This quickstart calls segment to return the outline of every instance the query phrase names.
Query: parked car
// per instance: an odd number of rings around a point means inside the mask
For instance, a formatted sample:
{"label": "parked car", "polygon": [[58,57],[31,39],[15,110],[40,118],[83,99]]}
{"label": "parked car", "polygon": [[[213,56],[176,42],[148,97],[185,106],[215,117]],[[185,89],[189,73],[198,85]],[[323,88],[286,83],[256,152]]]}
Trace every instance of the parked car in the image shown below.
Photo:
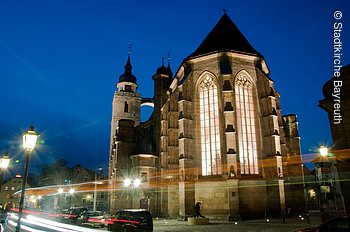
{"label": "parked car", "polygon": [[298,230],[297,232],[346,232],[350,231],[350,218],[349,216],[345,216],[343,217],[339,217],[332,219],[317,226],[312,228],[306,228]]}
{"label": "parked car", "polygon": [[108,225],[107,224],[108,231],[124,231],[122,232],[131,231],[137,231],[152,232],[153,230],[153,220],[151,215],[149,211],[141,209],[124,209],[126,210],[121,210],[119,211],[113,216],[107,220],[106,221]]}
{"label": "parked car", "polygon": [[85,211],[81,213],[80,217],[78,217],[78,219],[77,224],[80,225],[92,226],[94,227],[96,226],[101,227],[106,225],[103,223],[107,217],[106,214],[100,211]]}
{"label": "parked car", "polygon": [[68,222],[67,221],[71,224],[77,224],[77,220],[79,216],[80,216],[82,212],[87,211],[88,211],[87,208],[81,207],[72,207],[67,210],[64,210],[63,219],[64,222]]}

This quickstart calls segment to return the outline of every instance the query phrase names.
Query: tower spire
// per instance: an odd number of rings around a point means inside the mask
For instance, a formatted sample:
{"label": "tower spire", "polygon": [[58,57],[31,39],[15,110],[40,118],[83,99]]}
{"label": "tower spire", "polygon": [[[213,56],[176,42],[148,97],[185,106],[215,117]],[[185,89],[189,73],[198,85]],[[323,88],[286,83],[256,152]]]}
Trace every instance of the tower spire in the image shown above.
{"label": "tower spire", "polygon": [[128,58],[126,64],[125,63],[124,70],[125,68],[124,74],[129,73],[131,74],[132,67],[130,59],[131,49],[131,43],[129,43],[128,50]]}
{"label": "tower spire", "polygon": [[167,67],[168,73],[170,78],[172,78],[172,71],[170,65],[170,51],[168,51],[168,55],[167,60],[168,64]]}
{"label": "tower spire", "polygon": [[132,68],[130,56],[131,52],[131,43],[129,43],[128,50],[128,57],[125,65],[124,66],[124,72],[119,78],[119,82],[132,82],[136,84],[136,78],[132,73]]}
{"label": "tower spire", "polygon": [[128,57],[130,57],[131,49],[131,45],[133,44],[129,43],[128,50]]}
{"label": "tower spire", "polygon": [[168,63],[168,67],[170,67],[170,51],[168,51],[167,61]]}

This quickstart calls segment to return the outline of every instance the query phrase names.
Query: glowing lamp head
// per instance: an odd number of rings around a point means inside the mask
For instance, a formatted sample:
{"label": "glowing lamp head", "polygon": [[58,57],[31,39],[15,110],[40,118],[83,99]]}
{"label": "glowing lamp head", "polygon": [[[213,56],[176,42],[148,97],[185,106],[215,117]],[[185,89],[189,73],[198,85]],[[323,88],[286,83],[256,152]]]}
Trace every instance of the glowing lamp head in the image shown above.
{"label": "glowing lamp head", "polygon": [[328,148],[324,146],[321,146],[319,149],[319,151],[322,157],[323,156],[324,157],[328,155]]}
{"label": "glowing lamp head", "polygon": [[9,165],[10,160],[9,156],[5,153],[4,155],[0,160],[0,168],[3,169],[7,169]]}
{"label": "glowing lamp head", "polygon": [[134,188],[135,187],[139,187],[141,184],[141,180],[139,179],[135,179],[133,183]]}
{"label": "glowing lamp head", "polygon": [[123,187],[129,187],[131,184],[131,180],[128,178],[127,177],[124,181],[123,185],[125,186]]}
{"label": "glowing lamp head", "polygon": [[36,143],[37,139],[39,135],[34,129],[31,125],[30,128],[24,133],[23,138],[23,146],[25,151],[30,152],[34,150]]}
{"label": "glowing lamp head", "polygon": [[63,193],[63,189],[61,188],[59,188],[58,191],[59,194],[62,194]]}
{"label": "glowing lamp head", "polygon": [[69,189],[69,194],[74,194],[75,190],[73,189]]}

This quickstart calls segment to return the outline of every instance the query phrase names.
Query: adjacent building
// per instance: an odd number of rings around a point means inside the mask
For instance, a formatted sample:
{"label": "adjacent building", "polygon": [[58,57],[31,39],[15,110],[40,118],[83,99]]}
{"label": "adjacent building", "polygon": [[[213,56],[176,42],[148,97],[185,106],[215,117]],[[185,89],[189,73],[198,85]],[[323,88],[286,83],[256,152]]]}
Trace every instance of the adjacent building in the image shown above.
{"label": "adjacent building", "polygon": [[[88,169],[78,164],[69,168],[64,160],[60,160],[43,168],[40,176],[37,176],[37,180],[29,183],[39,182],[39,184],[26,189],[24,205],[28,208],[34,208],[51,211],[58,211],[72,207],[84,207],[90,210],[107,211],[108,191],[105,176],[101,167],[100,169],[93,171]],[[15,198],[17,202],[20,196],[20,191],[17,190],[21,188],[19,183],[23,180],[20,177],[16,183],[19,185],[16,191],[13,191],[5,197]],[[4,192],[4,186],[2,194],[7,193],[6,190],[10,188],[6,187]],[[18,207],[16,202],[16,207]]]}
{"label": "adjacent building", "polygon": [[[202,214],[212,217],[226,217],[230,219],[245,219],[281,215],[288,207],[298,212],[305,209],[302,181],[302,166],[297,116],[292,114],[282,116],[280,96],[274,86],[274,82],[269,75],[270,71],[262,54],[256,51],[225,12],[218,22],[195,51],[186,57],[173,75],[169,61],[166,68],[163,62],[152,78],[154,82],[154,94],[153,99],[142,98],[138,90],[137,78],[132,74],[130,53],[125,66],[125,71],[119,78],[113,100],[109,164],[109,210],[113,212],[121,208],[148,208],[154,215],[185,218],[194,214],[194,204],[201,201]],[[153,105],[155,110],[147,122],[140,122],[140,108],[144,104]],[[125,184],[125,178],[134,181],[141,178],[141,187]]]}
{"label": "adjacent building", "polygon": [[[22,188],[22,181],[23,179],[21,175],[16,175],[15,177],[8,180],[2,185],[0,193],[0,199],[1,205],[3,209],[10,209],[16,207],[18,207],[19,203],[19,197],[14,195],[15,193],[20,191]],[[30,187],[27,183],[25,187]]]}
{"label": "adjacent building", "polygon": [[332,136],[333,144],[330,151],[333,156],[330,157],[330,161],[334,163],[332,167],[333,173],[332,177],[333,181],[330,183],[331,189],[328,197],[333,201],[335,206],[346,213],[350,213],[350,185],[349,181],[350,175],[350,94],[350,64],[349,64],[341,68],[339,77],[333,77],[323,85],[323,91],[324,99],[319,102],[320,107],[327,112],[330,124]]}

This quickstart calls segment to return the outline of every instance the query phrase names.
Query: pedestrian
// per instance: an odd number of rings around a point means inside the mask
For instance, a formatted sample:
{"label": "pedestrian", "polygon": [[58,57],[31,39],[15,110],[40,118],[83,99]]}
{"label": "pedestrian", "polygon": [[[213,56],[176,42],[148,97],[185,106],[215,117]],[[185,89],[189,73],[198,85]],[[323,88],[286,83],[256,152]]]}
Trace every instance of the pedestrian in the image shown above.
{"label": "pedestrian", "polygon": [[195,217],[194,215],[195,218],[199,217],[206,218],[204,216],[200,214],[200,204],[202,203],[198,202],[195,204]]}

